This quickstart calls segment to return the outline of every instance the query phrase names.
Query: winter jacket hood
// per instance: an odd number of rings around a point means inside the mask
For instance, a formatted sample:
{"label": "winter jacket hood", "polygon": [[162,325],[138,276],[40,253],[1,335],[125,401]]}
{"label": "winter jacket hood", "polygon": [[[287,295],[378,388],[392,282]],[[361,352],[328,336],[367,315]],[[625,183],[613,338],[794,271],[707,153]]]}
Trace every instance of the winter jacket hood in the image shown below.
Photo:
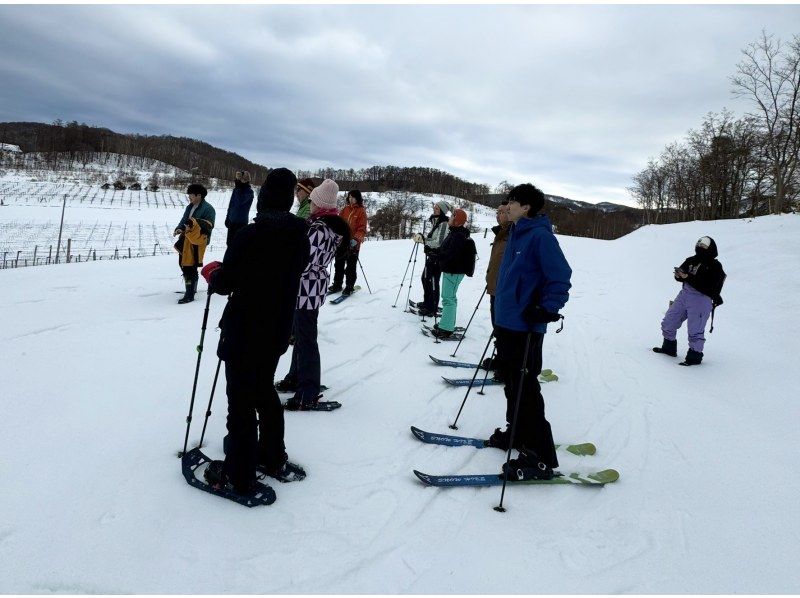
{"label": "winter jacket hood", "polygon": [[495,291],[495,319],[498,326],[516,331],[546,333],[546,324],[528,322],[524,314],[528,307],[538,305],[550,313],[557,313],[568,301],[572,271],[552,231],[552,226],[546,215],[539,215],[534,218],[522,218],[512,226],[500,268]]}

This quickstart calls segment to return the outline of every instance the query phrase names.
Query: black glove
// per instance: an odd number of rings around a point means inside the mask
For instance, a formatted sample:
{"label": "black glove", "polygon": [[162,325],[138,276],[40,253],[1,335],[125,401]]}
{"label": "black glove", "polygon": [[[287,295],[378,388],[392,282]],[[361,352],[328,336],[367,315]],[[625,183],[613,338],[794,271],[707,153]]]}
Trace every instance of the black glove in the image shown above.
{"label": "black glove", "polygon": [[715,307],[719,306],[723,304],[723,300],[721,296],[720,295],[716,295],[716,296],[712,298],[712,306]]}
{"label": "black glove", "polygon": [[559,314],[550,312],[546,310],[539,305],[530,305],[525,310],[524,315],[527,321],[532,324],[555,322],[562,318]]}

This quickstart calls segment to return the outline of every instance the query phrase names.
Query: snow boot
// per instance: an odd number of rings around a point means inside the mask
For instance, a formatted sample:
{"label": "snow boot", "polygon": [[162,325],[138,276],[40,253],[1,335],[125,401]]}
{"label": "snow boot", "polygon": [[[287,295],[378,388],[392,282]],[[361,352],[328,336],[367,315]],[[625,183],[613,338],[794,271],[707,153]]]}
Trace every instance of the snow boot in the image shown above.
{"label": "snow boot", "polygon": [[489,358],[485,358],[481,364],[481,369],[488,370],[494,370],[495,368],[494,359],[491,357],[487,357]]}
{"label": "snow boot", "polygon": [[312,409],[320,401],[321,394],[313,399],[303,399],[295,395],[286,401],[284,408],[291,411],[303,411]]}
{"label": "snow boot", "polygon": [[343,285],[334,283],[335,284],[330,285],[327,292],[330,294],[337,293],[342,291],[342,286]]}
{"label": "snow boot", "polygon": [[305,470],[299,465],[291,462],[287,460],[280,466],[276,468],[270,468],[265,466],[259,465],[258,469],[265,475],[274,478],[283,483],[287,483],[297,481],[302,481],[306,476]]}
{"label": "snow boot", "polygon": [[353,287],[347,286],[342,290],[341,294],[345,296],[347,296],[352,295],[354,291]]}
{"label": "snow boot", "polygon": [[213,489],[218,490],[224,489],[240,495],[248,495],[253,493],[257,488],[255,479],[249,484],[242,486],[234,486],[223,471],[224,462],[220,460],[215,460],[208,465],[203,474],[206,481]]}
{"label": "snow boot", "polygon": [[198,279],[185,279],[185,293],[183,297],[178,300],[178,304],[183,304],[188,303],[193,301],[197,287]]}
{"label": "snow boot", "polygon": [[504,450],[508,450],[510,439],[510,431],[507,427],[504,431],[497,427],[493,434],[489,438],[487,442],[487,446]]}
{"label": "snow boot", "polygon": [[501,476],[510,481],[535,480],[550,480],[555,476],[552,468],[543,462],[535,452],[522,446],[519,450],[519,456],[515,459],[511,459],[508,463],[504,463]]}
{"label": "snow boot", "polygon": [[431,334],[438,339],[446,339],[452,336],[453,331],[444,330],[438,327],[438,325],[434,325],[434,326],[431,330]]}
{"label": "snow boot", "polygon": [[663,342],[662,347],[653,347],[654,352],[663,354],[675,357],[677,356],[677,340],[670,340],[664,339]]}
{"label": "snow boot", "polygon": [[690,348],[687,353],[684,361],[680,363],[680,365],[687,366],[697,365],[701,364],[704,353],[696,351]]}

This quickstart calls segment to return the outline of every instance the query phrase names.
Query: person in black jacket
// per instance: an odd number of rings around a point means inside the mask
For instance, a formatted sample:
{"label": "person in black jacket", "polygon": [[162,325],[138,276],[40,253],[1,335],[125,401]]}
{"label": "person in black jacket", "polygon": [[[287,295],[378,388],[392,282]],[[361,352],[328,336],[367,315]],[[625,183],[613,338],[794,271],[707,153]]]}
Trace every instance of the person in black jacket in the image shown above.
{"label": "person in black jacket", "polygon": [[240,229],[245,227],[248,223],[250,210],[253,202],[254,194],[253,190],[250,184],[251,178],[250,173],[246,171],[236,171],[235,185],[231,195],[225,221],[225,225],[228,229],[227,238],[227,246],[230,246],[231,240]]}
{"label": "person in black jacket", "polygon": [[688,258],[673,271],[675,280],[682,283],[682,289],[672,303],[661,323],[663,342],[661,347],[653,347],[655,352],[677,357],[677,331],[685,320],[687,322],[689,347],[685,360],[681,365],[698,365],[702,362],[705,338],[704,334],[706,323],[716,307],[723,303],[720,293],[726,277],[721,264],[717,261],[718,251],[714,240],[706,235],[696,242],[695,255]]}
{"label": "person in black jacket", "polygon": [[457,309],[457,290],[465,275],[471,276],[474,272],[475,258],[476,253],[474,241],[470,240],[470,233],[466,227],[467,215],[464,210],[456,209],[449,221],[449,233],[440,246],[438,253],[438,259],[442,274],[442,316],[432,333],[438,338],[449,338],[455,329]]}
{"label": "person in black jacket", "polygon": [[230,296],[220,322],[221,332],[217,354],[225,363],[228,402],[227,435],[225,442],[225,460],[212,462],[204,474],[211,485],[228,487],[239,494],[252,491],[257,467],[273,477],[285,479],[288,458],[285,451],[283,408],[272,382],[280,356],[287,351],[301,276],[309,261],[309,243],[306,223],[289,213],[297,177],[290,171],[280,167],[271,171],[259,192],[255,222],[244,227],[232,240],[222,262],[214,262],[203,269],[203,275],[209,283],[209,291]]}

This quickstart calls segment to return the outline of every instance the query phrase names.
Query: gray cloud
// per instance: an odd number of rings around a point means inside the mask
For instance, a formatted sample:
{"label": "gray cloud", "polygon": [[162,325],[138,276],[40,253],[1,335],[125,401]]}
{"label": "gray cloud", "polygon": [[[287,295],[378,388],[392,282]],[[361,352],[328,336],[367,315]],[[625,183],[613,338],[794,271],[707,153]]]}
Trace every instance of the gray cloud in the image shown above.
{"label": "gray cloud", "polygon": [[705,113],[729,107],[741,113],[747,106],[731,99],[728,79],[740,57],[740,50],[764,29],[788,40],[800,13],[797,6],[278,6],[0,6],[0,120],[78,120],[123,131],[196,137],[271,166],[286,165],[292,168],[361,167],[373,164],[428,165],[492,185],[502,180],[536,182],[547,192],[589,201],[626,201],[631,176],[667,144],[698,124]]}

